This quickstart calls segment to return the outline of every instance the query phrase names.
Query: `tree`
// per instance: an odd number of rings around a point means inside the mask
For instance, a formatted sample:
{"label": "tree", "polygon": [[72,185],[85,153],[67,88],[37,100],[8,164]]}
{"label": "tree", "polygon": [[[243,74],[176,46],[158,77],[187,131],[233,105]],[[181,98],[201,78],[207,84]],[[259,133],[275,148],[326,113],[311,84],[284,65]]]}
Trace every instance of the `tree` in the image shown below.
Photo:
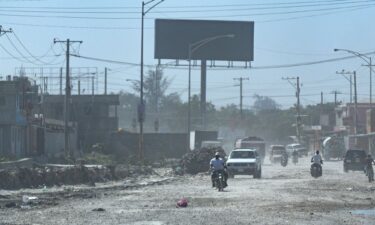
{"label": "tree", "polygon": [[272,110],[270,111],[280,109],[280,105],[275,102],[274,100],[269,97],[265,96],[261,96],[256,94],[254,95],[255,101],[253,107],[256,112],[257,112],[267,111]]}
{"label": "tree", "polygon": [[[171,80],[163,76],[163,72],[162,68],[156,66],[155,70],[149,70],[144,78],[144,84],[143,88],[144,96],[146,103],[146,110],[152,111],[153,112],[157,112],[159,108],[160,99],[164,96],[167,90],[171,83]],[[132,88],[137,92],[139,93],[140,91],[140,82],[133,82]]]}

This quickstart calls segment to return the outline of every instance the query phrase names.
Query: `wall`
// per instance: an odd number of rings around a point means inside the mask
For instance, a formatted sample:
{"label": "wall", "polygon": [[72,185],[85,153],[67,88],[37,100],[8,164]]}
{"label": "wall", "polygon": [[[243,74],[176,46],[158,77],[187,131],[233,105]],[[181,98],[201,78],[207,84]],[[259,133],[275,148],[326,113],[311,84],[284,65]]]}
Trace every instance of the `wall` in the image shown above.
{"label": "wall", "polygon": [[[180,158],[186,153],[187,143],[187,134],[183,133],[178,134],[162,133],[148,133],[144,135],[144,145],[145,159],[152,161],[165,158]],[[110,141],[107,146],[108,146],[109,153],[114,153],[120,156],[123,156],[129,158],[133,156],[138,156],[139,138],[139,134],[134,133],[121,132],[123,133],[113,133],[110,138]]]}

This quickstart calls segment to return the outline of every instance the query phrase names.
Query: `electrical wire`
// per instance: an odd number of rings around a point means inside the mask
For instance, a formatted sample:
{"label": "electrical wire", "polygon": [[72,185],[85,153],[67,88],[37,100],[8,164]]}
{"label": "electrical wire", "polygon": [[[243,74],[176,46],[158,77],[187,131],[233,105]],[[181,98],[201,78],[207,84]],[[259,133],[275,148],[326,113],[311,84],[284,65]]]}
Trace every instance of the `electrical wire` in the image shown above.
{"label": "electrical wire", "polygon": [[[267,12],[261,13],[239,14],[215,15],[210,16],[206,15],[204,16],[200,16],[200,18],[222,18],[231,17],[229,18],[238,17],[258,16],[279,15],[283,15],[303,13],[310,12],[333,11],[343,9],[351,9],[361,7],[370,7],[375,6],[372,2],[372,4],[360,4],[353,6],[331,7],[312,9],[297,10],[289,11]],[[18,14],[0,13],[0,16],[17,17],[41,18],[48,18],[71,19],[78,19],[101,20],[139,20],[139,17],[97,17],[77,16],[73,16],[51,15],[36,15]],[[181,17],[184,18],[197,18],[197,16],[191,17]],[[156,18],[144,18],[146,19],[150,19],[152,20]]]}
{"label": "electrical wire", "polygon": [[[357,58],[357,56],[348,56],[344,57],[334,58],[328,59],[315,61],[298,63],[290,64],[270,65],[268,66],[254,66],[247,68],[241,68],[244,69],[255,69],[259,70],[264,69],[271,69],[286,68],[297,67],[313,65],[333,62]],[[84,59],[109,63],[127,65],[136,66],[140,66],[140,64],[127,62],[105,59],[98,58],[79,55],[73,54],[71,54],[71,56]],[[225,70],[234,69],[232,68],[213,68],[209,67],[207,69]],[[364,53],[361,55],[370,55],[375,54],[375,50],[371,52]],[[170,67],[170,64],[163,64],[163,67],[168,68]],[[151,65],[143,65],[146,66],[153,66]]]}
{"label": "electrical wire", "polygon": [[[176,13],[180,14],[181,13],[203,13],[218,12],[239,11],[262,10],[268,10],[281,9],[300,8],[304,7],[306,8],[310,7],[325,6],[350,5],[354,4],[370,2],[375,2],[372,0],[362,0],[358,1],[338,1],[330,2],[322,1],[310,2],[307,4],[300,4],[278,5],[279,6],[272,5],[268,5],[260,7],[258,6],[254,7],[253,5],[229,6],[227,7],[237,7],[235,8],[231,8],[217,9],[213,8],[209,9],[200,9],[202,8],[191,10],[193,9],[188,9],[178,10],[174,9],[174,10],[163,11],[158,8],[160,10],[150,11],[150,14],[168,13],[172,13],[172,14]],[[139,11],[61,11],[61,9],[57,10],[24,10],[4,9],[0,9],[0,12],[26,13],[33,13],[64,14],[139,14]],[[183,7],[179,7],[180,9]]]}
{"label": "electrical wire", "polygon": [[[318,0],[316,1],[309,1],[279,2],[264,3],[232,4],[216,4],[212,5],[212,4],[207,5],[201,4],[197,5],[169,6],[164,6],[162,5],[157,8],[176,9],[180,9],[181,7],[188,8],[209,8],[242,7],[251,6],[280,5],[288,5],[305,4],[316,3],[339,2],[347,2],[352,0]],[[141,7],[135,6],[106,6],[84,7],[50,7],[30,6],[5,6],[1,8],[22,9],[68,9],[81,10],[100,9],[104,10],[115,9],[141,9]]]}
{"label": "electrical wire", "polygon": [[[22,47],[29,55],[30,56],[36,61],[40,62],[41,64],[48,65],[56,65],[61,63],[52,63],[57,60],[56,59],[57,57],[48,62],[41,60],[41,58],[45,58],[43,57],[51,52],[53,48],[53,44],[51,44],[51,45],[44,55],[43,55],[40,57],[39,58],[34,56],[23,43],[14,31],[12,33],[16,39],[20,44]],[[10,39],[6,33],[6,35],[9,41]],[[60,54],[57,55],[61,55],[61,52]]]}

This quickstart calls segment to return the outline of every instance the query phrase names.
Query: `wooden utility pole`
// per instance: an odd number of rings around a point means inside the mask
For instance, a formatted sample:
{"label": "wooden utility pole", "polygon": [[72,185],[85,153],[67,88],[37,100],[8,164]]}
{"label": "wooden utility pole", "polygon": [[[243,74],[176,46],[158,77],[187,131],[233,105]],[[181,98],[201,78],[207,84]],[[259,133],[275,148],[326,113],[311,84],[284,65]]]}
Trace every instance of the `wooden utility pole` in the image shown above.
{"label": "wooden utility pole", "polygon": [[353,72],[348,72],[344,70],[343,70],[340,72],[336,71],[336,74],[340,74],[341,75],[350,83],[350,103],[352,103],[352,86],[353,88],[352,75],[355,73]]}
{"label": "wooden utility pole", "polygon": [[240,82],[239,87],[240,85],[240,117],[242,121],[243,117],[243,80],[249,80],[249,78],[246,78],[241,77],[237,78],[234,78],[234,80],[239,80]]}
{"label": "wooden utility pole", "polygon": [[107,72],[108,70],[106,66],[105,68],[105,74],[104,72],[105,77],[104,86],[105,84],[104,89],[104,94],[107,95]]}
{"label": "wooden utility pole", "polygon": [[[296,90],[296,99],[297,97],[296,110],[297,114],[296,119],[296,133],[299,144],[301,140],[301,126],[302,124],[300,110],[300,91],[301,93],[300,86],[300,80],[298,76],[296,77],[291,77],[281,78],[284,80],[288,81]],[[296,80],[296,83],[294,83],[290,80]]]}
{"label": "wooden utility pole", "polygon": [[4,30],[0,24],[0,36],[2,36],[6,34],[7,33],[12,33],[13,32],[11,28],[7,30]]}
{"label": "wooden utility pole", "polygon": [[[356,135],[358,131],[357,122],[358,124],[357,119],[357,88],[356,75],[356,71],[353,72],[354,80],[354,101],[355,105],[354,118],[354,134]],[[357,141],[357,138],[356,139]]]}
{"label": "wooden utility pole", "polygon": [[71,91],[70,76],[70,45],[74,43],[82,43],[82,41],[70,41],[72,40],[68,39],[65,41],[61,41],[54,39],[54,43],[65,43],[66,45],[66,76],[65,89],[64,110],[64,144],[65,155],[71,157],[69,158],[74,159],[74,153],[70,147],[70,134],[69,130],[70,110]]}
{"label": "wooden utility pole", "polygon": [[334,94],[334,101],[335,107],[337,105],[338,101],[337,100],[337,96],[338,94],[342,94],[342,93],[336,90],[334,91],[332,91],[331,94]]}

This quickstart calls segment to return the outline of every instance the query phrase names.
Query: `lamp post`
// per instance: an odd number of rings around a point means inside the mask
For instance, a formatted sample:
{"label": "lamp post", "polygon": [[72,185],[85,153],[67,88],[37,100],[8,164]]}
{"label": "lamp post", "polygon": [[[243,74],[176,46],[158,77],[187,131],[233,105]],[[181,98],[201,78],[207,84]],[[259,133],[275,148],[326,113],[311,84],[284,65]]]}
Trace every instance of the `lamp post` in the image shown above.
{"label": "lamp post", "polygon": [[370,104],[370,108],[372,108],[372,65],[372,58],[364,54],[350,50],[346,49],[334,49],[335,52],[340,51],[344,51],[351,54],[356,56],[360,58],[365,61],[368,65],[366,66],[369,66],[370,74],[370,89],[369,87],[370,95],[370,100],[369,98]]}
{"label": "lamp post", "polygon": [[206,38],[193,43],[188,44],[188,64],[189,62],[188,71],[188,111],[187,132],[187,151],[191,150],[190,149],[190,145],[189,144],[190,140],[191,120],[191,60],[193,53],[199,49],[200,48],[209,43],[218,39],[227,38],[232,38],[236,36],[233,34],[225,34],[223,35],[219,35]]}
{"label": "lamp post", "polygon": [[143,126],[145,110],[145,107],[143,99],[143,61],[144,41],[144,16],[150,11],[158,5],[164,1],[165,0],[161,0],[157,2],[150,7],[145,11],[145,6],[149,5],[149,4],[154,2],[156,0],[150,0],[146,2],[142,1],[142,5],[141,24],[141,50],[140,81],[140,103],[138,107],[138,118],[140,126],[139,147],[139,158],[141,163],[143,164],[144,159],[143,138]]}

